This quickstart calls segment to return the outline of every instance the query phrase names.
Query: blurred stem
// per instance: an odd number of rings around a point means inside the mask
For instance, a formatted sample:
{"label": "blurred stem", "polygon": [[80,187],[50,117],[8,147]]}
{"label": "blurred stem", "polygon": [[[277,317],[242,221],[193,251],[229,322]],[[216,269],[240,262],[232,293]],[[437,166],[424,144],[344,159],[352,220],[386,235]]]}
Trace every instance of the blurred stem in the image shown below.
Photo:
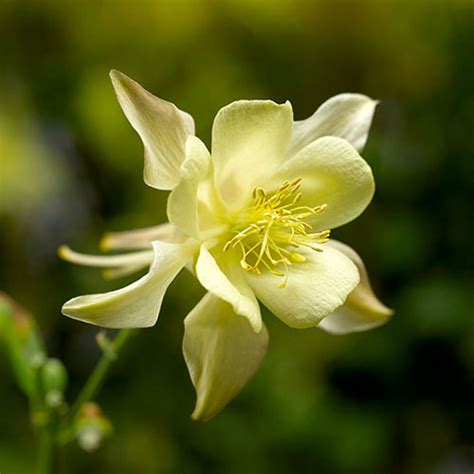
{"label": "blurred stem", "polygon": [[39,433],[39,442],[38,465],[38,474],[49,474],[53,473],[55,452],[55,447],[54,434],[48,425],[44,427],[42,427]]}
{"label": "blurred stem", "polygon": [[32,391],[37,396],[31,396],[30,400],[32,408],[32,420],[37,429],[38,437],[38,474],[51,474],[54,472],[56,451],[56,414],[45,404],[45,391],[40,374],[43,364],[35,366],[34,379],[36,390]]}
{"label": "blurred stem", "polygon": [[110,369],[117,357],[120,351],[124,346],[139,330],[137,329],[122,329],[115,338],[104,350],[101,358],[84,386],[79,394],[72,407],[69,416],[69,420],[72,424],[78,416],[84,404],[92,400],[97,394],[104,383]]}

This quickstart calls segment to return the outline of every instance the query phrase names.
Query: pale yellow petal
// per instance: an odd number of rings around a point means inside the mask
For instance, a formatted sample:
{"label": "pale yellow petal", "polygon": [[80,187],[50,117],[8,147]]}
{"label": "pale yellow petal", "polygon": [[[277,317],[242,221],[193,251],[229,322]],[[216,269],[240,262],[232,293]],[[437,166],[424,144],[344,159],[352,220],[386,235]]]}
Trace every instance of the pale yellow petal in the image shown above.
{"label": "pale yellow petal", "polygon": [[251,196],[251,192],[254,187],[264,185],[269,174],[273,173],[286,158],[293,126],[293,116],[290,102],[280,105],[268,100],[258,100],[244,101],[235,101],[219,111],[214,121],[212,133],[212,153],[214,164],[216,185],[221,196],[230,209],[239,209]]}
{"label": "pale yellow petal", "polygon": [[191,257],[195,249],[189,245],[170,244],[161,242],[153,242],[154,259],[147,274],[133,283],[121,289],[106,293],[81,296],[72,299],[64,304],[62,310],[63,314],[72,318],[99,326],[111,328],[129,328],[148,327],[154,325],[158,317],[162,301],[166,290],[171,282]]}
{"label": "pale yellow petal", "polygon": [[91,255],[79,253],[74,251],[67,246],[61,246],[58,250],[58,254],[63,260],[80,265],[105,268],[126,266],[135,264],[145,266],[149,264],[153,259],[154,250],[149,250],[118,255]]}
{"label": "pale yellow petal", "polygon": [[340,242],[331,239],[327,244],[346,255],[354,262],[358,269],[360,276],[360,282],[356,287],[349,295],[344,305],[322,320],[319,327],[333,334],[343,334],[371,329],[381,325],[388,321],[393,314],[393,310],[387,307],[377,298],[372,289],[364,263],[358,254],[350,247]]}
{"label": "pale yellow petal", "polygon": [[103,272],[104,278],[116,278],[128,275],[136,272],[146,267],[152,262],[154,253],[153,250],[148,250],[118,255],[89,255],[76,252],[65,246],[61,246],[58,250],[58,255],[63,259],[69,262],[81,265],[104,268]]}
{"label": "pale yellow petal", "polygon": [[169,223],[163,224],[151,227],[126,231],[105,233],[100,243],[102,251],[150,248],[153,241],[161,241],[168,242],[172,239],[176,229]]}
{"label": "pale yellow petal", "polygon": [[208,176],[211,164],[211,157],[204,143],[196,137],[188,137],[186,144],[186,158],[181,167],[181,180],[174,190],[169,194],[167,210],[169,221],[182,232],[187,235],[199,239],[200,238],[198,189],[203,180]]}
{"label": "pale yellow petal", "polygon": [[105,268],[102,272],[102,276],[106,279],[115,279],[124,277],[139,272],[145,268],[142,264],[134,263],[120,267]]}
{"label": "pale yellow petal", "polygon": [[263,358],[266,353],[268,344],[268,333],[264,325],[258,334],[253,330],[247,319],[235,313],[230,305],[209,292],[190,313],[185,320],[185,330],[183,342],[183,351],[190,375],[197,394],[196,406],[192,415],[192,419],[204,421],[209,419],[216,415],[237,395],[253,376],[259,367]]}
{"label": "pale yellow petal", "polygon": [[367,163],[347,141],[334,137],[324,137],[313,142],[284,164],[278,171],[274,179],[275,187],[285,180],[291,180],[302,177],[301,186],[302,199],[298,203],[303,206],[315,207],[326,204],[325,210],[308,219],[309,224],[314,225],[315,230],[322,230],[331,229],[342,225],[354,219],[363,212],[372,199],[375,189],[374,181],[371,169]]}
{"label": "pale yellow petal", "polygon": [[210,292],[231,304],[236,313],[248,319],[254,331],[258,332],[261,330],[262,324],[260,309],[254,294],[249,287],[243,275],[243,271],[238,265],[238,260],[234,260],[222,256],[219,260],[219,264],[207,248],[207,244],[202,244],[196,266],[196,275],[201,284]]}
{"label": "pale yellow petal", "polygon": [[345,139],[349,142],[360,152],[365,145],[375,109],[378,102],[362,94],[345,93],[334,96],[322,104],[311,117],[305,120],[295,122],[292,137],[289,154],[290,157],[297,153],[307,145],[315,140],[324,136],[333,136]]}
{"label": "pale yellow petal", "polygon": [[185,158],[185,142],[188,136],[194,134],[194,125],[191,116],[179,110],[174,104],[158,98],[147,91],[139,84],[121,72],[113,70],[110,74],[117,97],[124,113],[132,126],[141,137],[145,152],[144,179],[149,186],[159,189],[168,190],[173,189],[178,183],[180,179],[180,167]]}
{"label": "pale yellow petal", "polygon": [[319,252],[309,250],[297,249],[305,258],[306,262],[293,264],[289,267],[287,284],[284,288],[278,287],[283,278],[274,275],[267,271],[262,271],[261,275],[247,273],[247,279],[251,287],[260,301],[281,320],[291,327],[298,328],[305,328],[317,326],[322,319],[342,305],[351,291],[355,288],[359,281],[359,275],[356,267],[352,261],[342,253],[330,247],[322,245],[323,251]]}

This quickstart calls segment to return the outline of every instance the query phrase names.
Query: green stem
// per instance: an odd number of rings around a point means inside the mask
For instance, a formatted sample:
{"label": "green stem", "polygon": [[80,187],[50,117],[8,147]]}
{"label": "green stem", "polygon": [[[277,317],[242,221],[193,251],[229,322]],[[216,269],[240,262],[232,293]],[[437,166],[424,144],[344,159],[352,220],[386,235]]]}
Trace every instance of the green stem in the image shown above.
{"label": "green stem", "polygon": [[54,472],[56,451],[56,445],[55,441],[56,431],[56,417],[52,410],[45,404],[45,392],[41,377],[42,365],[35,368],[35,383],[36,389],[30,399],[33,421],[37,431],[38,447],[37,469],[38,474],[51,474]]}
{"label": "green stem", "polygon": [[53,474],[55,451],[54,435],[47,425],[40,430],[39,435],[39,442],[38,465],[38,474]]}
{"label": "green stem", "polygon": [[116,337],[104,351],[102,356],[74,403],[69,414],[69,420],[72,424],[78,416],[84,404],[93,399],[97,394],[105,381],[105,379],[119,352],[132,336],[134,335],[139,331],[136,329],[122,329]]}

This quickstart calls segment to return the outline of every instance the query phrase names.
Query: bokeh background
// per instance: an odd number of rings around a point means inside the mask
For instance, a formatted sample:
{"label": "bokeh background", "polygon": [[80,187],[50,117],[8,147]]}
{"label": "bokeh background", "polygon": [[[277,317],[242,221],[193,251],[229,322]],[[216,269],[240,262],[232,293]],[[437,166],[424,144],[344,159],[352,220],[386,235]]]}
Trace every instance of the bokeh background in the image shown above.
{"label": "bokeh background", "polygon": [[[298,119],[307,118],[323,100],[340,92],[361,92],[381,100],[364,156],[373,168],[378,188],[373,203],[359,219],[333,233],[359,251],[366,263],[378,295],[397,312],[390,324],[371,332],[338,337],[315,330],[291,330],[266,313],[271,339],[268,355],[258,375],[223,413],[208,423],[196,424],[189,419],[195,396],[181,353],[183,318],[203,293],[191,276],[184,271],[169,289],[157,327],[144,331],[131,343],[116,366],[98,400],[115,427],[113,436],[95,453],[85,454],[76,443],[65,448],[60,473],[276,473],[413,473],[460,474],[474,470],[474,346],[472,248],[474,152],[473,128],[474,118],[474,9],[472,0],[383,1],[379,0],[222,0],[4,1],[0,2],[0,219],[1,288],[34,314],[45,335],[50,353],[64,360],[70,371],[69,396],[73,398],[100,354],[94,339],[98,329],[60,316],[60,305],[71,296],[117,288],[131,280],[105,282],[98,271],[66,264],[56,258],[56,248],[64,242],[81,251],[97,253],[101,233],[157,224],[165,220],[166,193],[147,188],[142,182],[142,145],[118,106],[107,74],[111,68],[121,69],[158,96],[173,101],[196,118],[197,132],[209,146],[212,119],[220,107],[238,98],[290,99]],[[4,474],[33,472],[35,449],[24,397],[16,386],[4,353],[0,358],[0,471]]]}

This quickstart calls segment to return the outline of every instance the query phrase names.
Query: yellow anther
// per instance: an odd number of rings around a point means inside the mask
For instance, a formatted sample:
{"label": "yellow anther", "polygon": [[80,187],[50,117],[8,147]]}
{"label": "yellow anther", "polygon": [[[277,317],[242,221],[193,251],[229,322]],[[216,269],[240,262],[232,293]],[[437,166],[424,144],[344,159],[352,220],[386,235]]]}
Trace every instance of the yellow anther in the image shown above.
{"label": "yellow anther", "polygon": [[288,249],[304,247],[319,252],[323,250],[317,246],[326,243],[330,234],[329,230],[314,233],[310,233],[312,226],[304,220],[321,212],[326,208],[326,203],[315,207],[301,206],[297,205],[303,196],[300,191],[301,177],[289,182],[287,181],[280,185],[275,192],[267,194],[262,187],[255,187],[252,193],[252,200],[248,208],[239,215],[233,226],[234,235],[223,247],[224,253],[239,246],[242,252],[240,264],[245,271],[260,275],[263,268],[273,274],[284,278],[283,282],[279,284],[279,288],[285,288],[288,278],[288,268],[293,263],[305,263],[306,257],[302,254]]}
{"label": "yellow anther", "polygon": [[302,255],[298,253],[294,252],[295,253],[291,253],[290,256],[291,260],[296,263],[302,263],[306,261],[306,258]]}

